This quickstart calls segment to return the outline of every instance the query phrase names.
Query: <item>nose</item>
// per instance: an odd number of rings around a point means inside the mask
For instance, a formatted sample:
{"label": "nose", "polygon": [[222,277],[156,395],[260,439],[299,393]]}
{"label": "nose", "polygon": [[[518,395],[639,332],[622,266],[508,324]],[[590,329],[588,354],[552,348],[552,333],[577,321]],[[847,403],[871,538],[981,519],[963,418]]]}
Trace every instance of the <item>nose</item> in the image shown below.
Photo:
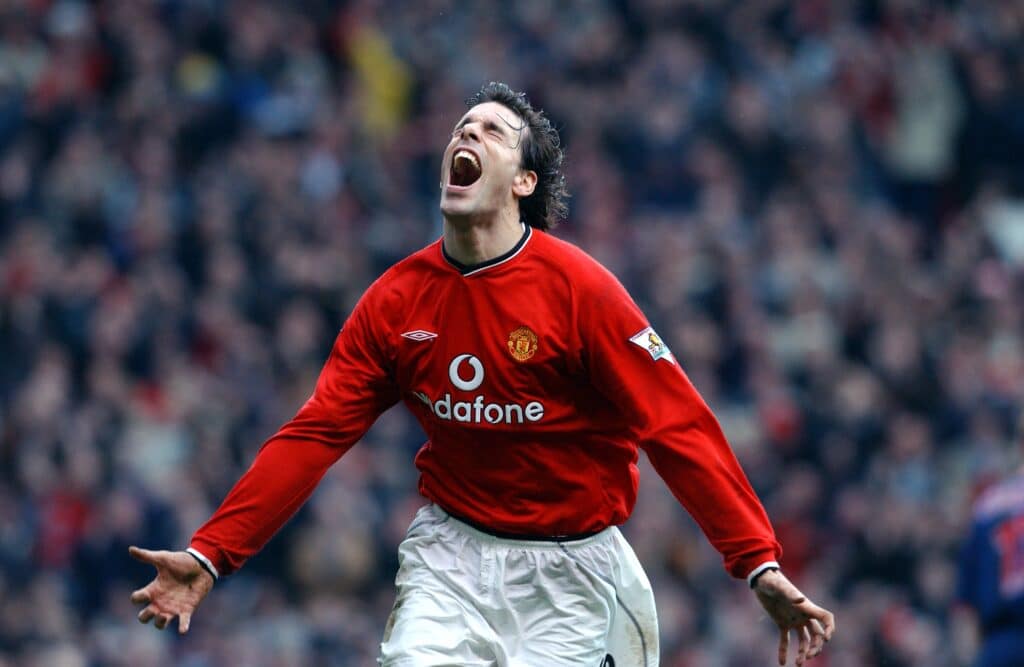
{"label": "nose", "polygon": [[461,128],[462,138],[469,138],[478,142],[480,141],[479,124],[477,123],[467,123]]}

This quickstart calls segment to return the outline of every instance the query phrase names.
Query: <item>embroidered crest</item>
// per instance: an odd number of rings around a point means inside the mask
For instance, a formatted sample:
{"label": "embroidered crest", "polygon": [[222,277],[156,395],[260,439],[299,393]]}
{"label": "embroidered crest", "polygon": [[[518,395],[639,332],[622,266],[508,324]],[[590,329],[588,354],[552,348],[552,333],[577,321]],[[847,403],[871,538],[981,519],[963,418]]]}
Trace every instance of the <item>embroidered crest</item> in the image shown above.
{"label": "embroidered crest", "polygon": [[529,328],[525,326],[521,326],[510,333],[507,344],[509,351],[516,360],[522,362],[529,360],[536,353],[538,346],[538,339],[536,334]]}

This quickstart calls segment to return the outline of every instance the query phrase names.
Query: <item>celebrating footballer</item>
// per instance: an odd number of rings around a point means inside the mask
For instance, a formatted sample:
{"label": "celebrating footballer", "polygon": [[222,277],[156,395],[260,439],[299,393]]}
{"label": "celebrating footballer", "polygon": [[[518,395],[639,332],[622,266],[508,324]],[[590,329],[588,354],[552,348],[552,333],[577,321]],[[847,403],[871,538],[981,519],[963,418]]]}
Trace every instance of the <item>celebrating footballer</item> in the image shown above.
{"label": "celebrating footballer", "polygon": [[133,556],[156,567],[157,577],[130,597],[143,607],[138,619],[164,629],[176,617],[182,634],[217,578],[238,570],[305,502],[329,467],[360,439],[381,413],[401,400],[429,438],[414,458],[424,502],[399,547],[396,600],[380,644],[381,666],[495,665],[652,667],[659,664],[659,632],[653,592],[642,567],[617,527],[629,518],[637,498],[639,447],[723,558],[727,572],[748,583],[779,631],[778,662],[785,665],[791,634],[796,638],[796,665],[819,654],[835,629],[834,614],[810,601],[780,571],[781,549],[767,516],[710,411],[671,352],[615,277],[587,254],[549,233],[566,212],[561,143],[549,120],[509,86],[492,82],[480,89],[455,127],[441,161],[442,238],[390,268],[366,291],[341,329],[310,398],[292,419],[262,446],[252,465],[183,552],[131,549]]}

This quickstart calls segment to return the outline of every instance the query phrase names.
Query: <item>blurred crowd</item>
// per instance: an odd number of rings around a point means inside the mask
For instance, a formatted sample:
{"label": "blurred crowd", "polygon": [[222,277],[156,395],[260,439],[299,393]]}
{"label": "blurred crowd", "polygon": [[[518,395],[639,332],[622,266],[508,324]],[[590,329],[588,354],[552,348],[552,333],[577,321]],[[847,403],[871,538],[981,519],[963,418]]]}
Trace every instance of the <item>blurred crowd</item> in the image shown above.
{"label": "blurred crowd", "polygon": [[[995,0],[549,0],[472,1],[13,0],[0,8],[0,665],[79,667],[106,665],[372,665],[393,597],[395,548],[420,500],[412,458],[424,436],[401,408],[390,411],[326,477],[312,500],[244,570],[218,583],[184,638],[137,625],[128,594],[151,579],[152,570],[127,558],[127,545],[181,549],[274,431],[307,398],[335,334],[363,290],[390,264],[439,237],[439,156],[466,98],[491,79],[525,90],[561,128],[572,200],[570,217],[555,233],[590,251],[625,283],[715,411],[776,524],[791,578],[838,615],[839,633],[817,665],[966,665],[975,640],[952,615],[957,550],[976,491],[1020,463],[1024,386],[1024,3]],[[718,557],[645,462],[639,504],[625,530],[652,579],[659,604],[664,666],[741,667],[773,661],[777,636],[744,584],[727,578]]]}

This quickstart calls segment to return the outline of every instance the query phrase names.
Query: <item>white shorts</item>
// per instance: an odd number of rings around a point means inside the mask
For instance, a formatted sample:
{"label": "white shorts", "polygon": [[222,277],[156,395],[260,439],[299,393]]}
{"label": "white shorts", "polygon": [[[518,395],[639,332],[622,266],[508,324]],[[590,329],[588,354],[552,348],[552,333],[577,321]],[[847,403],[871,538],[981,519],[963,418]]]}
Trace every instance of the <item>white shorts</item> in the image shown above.
{"label": "white shorts", "polygon": [[494,666],[503,667],[657,667],[659,658],[657,618],[652,590],[636,556],[615,526],[585,539],[564,542],[502,539],[479,531],[431,504],[419,510],[399,548],[396,601],[384,633],[379,664],[388,667]]}

